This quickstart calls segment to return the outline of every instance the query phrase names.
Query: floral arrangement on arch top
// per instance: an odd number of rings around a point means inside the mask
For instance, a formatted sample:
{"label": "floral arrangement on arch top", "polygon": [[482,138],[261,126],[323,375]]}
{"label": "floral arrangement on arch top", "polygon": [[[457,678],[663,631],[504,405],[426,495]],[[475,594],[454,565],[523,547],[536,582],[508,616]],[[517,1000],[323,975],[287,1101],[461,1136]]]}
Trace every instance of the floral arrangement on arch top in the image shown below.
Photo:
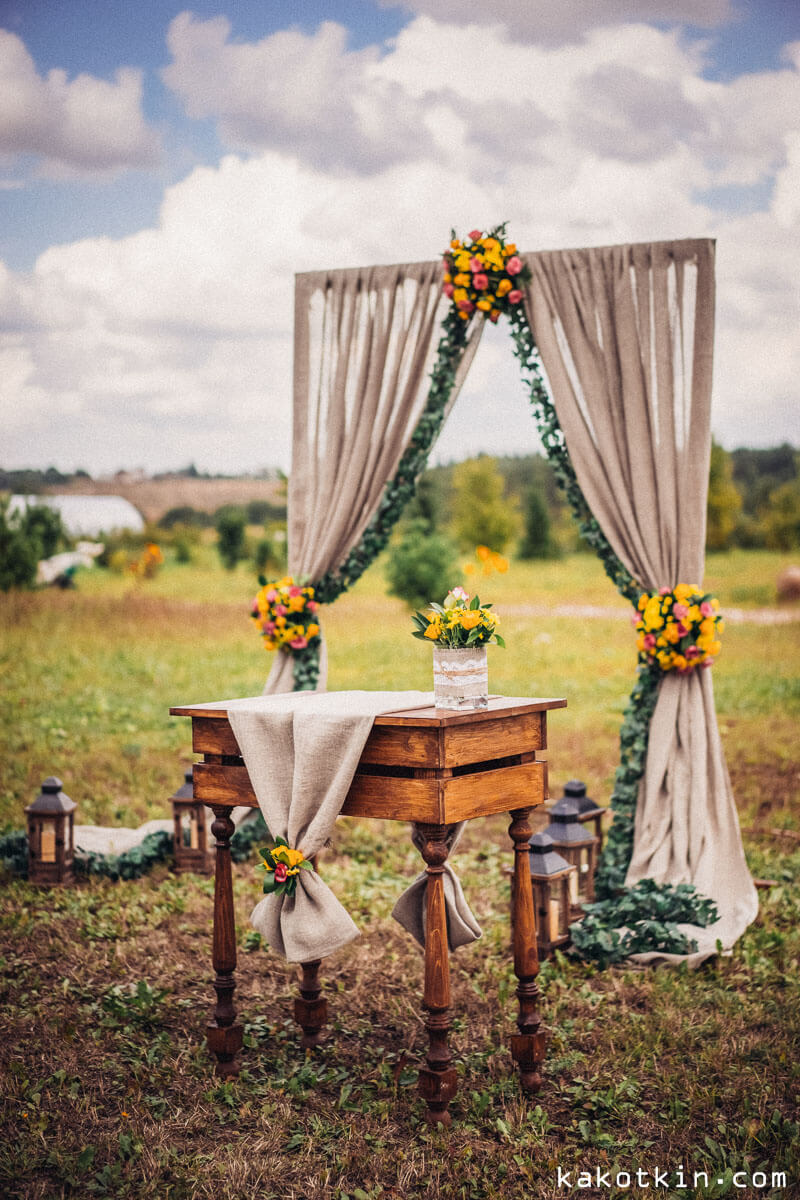
{"label": "floral arrangement on arch top", "polygon": [[435,645],[452,649],[467,648],[488,643],[493,640],[505,649],[505,640],[496,632],[499,619],[491,610],[491,604],[481,604],[477,595],[471,597],[462,587],[456,587],[449,592],[442,605],[431,602],[428,613],[415,613],[412,618],[416,627],[411,636],[430,641]]}
{"label": "floral arrangement on arch top", "polygon": [[724,629],[724,622],[719,613],[719,602],[715,597],[695,585],[680,583],[672,589],[663,587],[654,592],[642,594],[632,617],[637,633],[637,647],[642,660],[663,672],[674,671],[680,674],[690,673],[698,667],[710,668],[721,647],[719,638]]}
{"label": "floral arrangement on arch top", "polygon": [[507,313],[523,299],[521,284],[528,282],[531,276],[530,270],[518,256],[516,244],[505,242],[506,226],[504,222],[485,234],[479,229],[471,230],[466,239],[459,239],[452,229],[450,245],[443,258],[443,292],[452,301],[461,319],[468,320],[475,311],[480,312],[495,324],[502,313]]}

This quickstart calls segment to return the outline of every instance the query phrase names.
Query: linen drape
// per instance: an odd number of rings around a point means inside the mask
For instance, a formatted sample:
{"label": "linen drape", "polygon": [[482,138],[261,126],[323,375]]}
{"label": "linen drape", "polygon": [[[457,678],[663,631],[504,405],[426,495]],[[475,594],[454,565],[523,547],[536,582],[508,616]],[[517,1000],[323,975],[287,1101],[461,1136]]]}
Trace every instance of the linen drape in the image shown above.
{"label": "linen drape", "polygon": [[[360,538],[376,510],[387,482],[391,479],[410,440],[426,400],[425,382],[432,363],[432,352],[446,303],[442,300],[440,263],[430,262],[298,274],[296,278],[293,455],[288,497],[288,562],[291,575],[314,580],[341,563]],[[293,686],[291,655],[278,654],[264,691],[270,693],[291,691]],[[449,402],[452,407],[478,344],[483,323],[474,323]],[[323,642],[318,689],[326,688],[327,656]]]}
{"label": "linen drape", "polygon": [[[714,242],[700,239],[524,255],[533,275],[523,295],[526,311],[548,378],[556,411],[580,488],[616,555],[645,590],[702,582],[710,441],[710,409],[714,315]],[[717,903],[721,919],[707,929],[678,926],[698,943],[698,951],[687,959],[693,966],[714,952],[718,938],[727,950],[757,914],[757,899],[743,853],[737,815],[717,727],[710,670],[698,670],[687,675],[668,675],[661,683],[650,731],[645,773],[638,792],[633,853],[625,884],[649,877],[660,883],[690,883]],[[655,953],[637,956],[642,961],[685,957]]]}

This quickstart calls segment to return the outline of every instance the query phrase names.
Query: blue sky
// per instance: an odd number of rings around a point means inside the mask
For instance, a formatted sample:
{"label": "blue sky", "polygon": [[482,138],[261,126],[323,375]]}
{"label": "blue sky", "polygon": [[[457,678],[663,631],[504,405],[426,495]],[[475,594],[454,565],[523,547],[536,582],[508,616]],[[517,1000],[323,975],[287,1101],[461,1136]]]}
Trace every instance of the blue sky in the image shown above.
{"label": "blue sky", "polygon": [[[0,0],[0,360],[4,466],[84,467],[95,474],[137,466],[156,471],[194,461],[204,469],[234,471],[289,464],[292,273],[301,269],[436,257],[453,226],[469,228],[508,219],[511,235],[526,249],[712,235],[718,242],[718,321],[713,428],[725,446],[799,441],[796,380],[800,372],[800,250],[800,5],[785,0],[496,0],[492,7],[463,0],[302,2],[201,0],[189,7],[171,0]],[[506,336],[492,329],[436,451],[440,460],[476,452],[514,453],[538,448]]]}

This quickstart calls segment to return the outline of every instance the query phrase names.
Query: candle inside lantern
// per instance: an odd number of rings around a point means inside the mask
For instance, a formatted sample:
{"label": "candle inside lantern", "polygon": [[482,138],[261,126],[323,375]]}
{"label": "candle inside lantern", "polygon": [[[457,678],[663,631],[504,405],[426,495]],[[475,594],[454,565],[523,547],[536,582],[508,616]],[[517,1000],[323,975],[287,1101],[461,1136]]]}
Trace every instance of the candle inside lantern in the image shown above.
{"label": "candle inside lantern", "polygon": [[549,904],[549,935],[551,943],[556,942],[560,935],[559,921],[560,913],[560,907],[558,899],[551,898]]}
{"label": "candle inside lantern", "polygon": [[43,821],[41,827],[40,860],[46,863],[52,863],[56,862],[56,836],[55,823],[52,821]]}

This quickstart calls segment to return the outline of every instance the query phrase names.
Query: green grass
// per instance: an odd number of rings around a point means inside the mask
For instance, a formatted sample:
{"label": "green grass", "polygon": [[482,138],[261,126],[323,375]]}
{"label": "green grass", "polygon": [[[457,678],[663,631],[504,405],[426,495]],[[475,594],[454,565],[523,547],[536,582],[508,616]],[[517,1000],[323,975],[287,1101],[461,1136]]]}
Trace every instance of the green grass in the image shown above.
{"label": "green grass", "polygon": [[[779,884],[760,893],[761,915],[730,956],[697,970],[595,970],[560,956],[540,974],[549,1042],[545,1088],[533,1102],[520,1096],[507,1049],[516,1010],[508,947],[508,839],[503,818],[471,823],[458,854],[458,869],[485,936],[452,958],[453,1014],[459,1085],[450,1135],[426,1128],[414,1084],[426,1040],[419,1009],[422,955],[389,916],[394,900],[420,864],[404,829],[391,823],[342,821],[321,868],[362,929],[362,937],[323,965],[332,1023],[326,1044],[304,1055],[290,1014],[297,973],[262,948],[247,922],[259,888],[250,864],[236,866],[234,883],[239,949],[237,1001],[246,1029],[239,1081],[223,1083],[214,1075],[202,1036],[212,1002],[210,952],[211,881],[158,869],[138,882],[91,881],[59,893],[8,880],[0,889],[0,1194],[34,1200],[64,1197],[255,1198],[443,1196],[457,1198],[558,1197],[557,1170],[685,1168],[719,1179],[705,1195],[800,1196],[800,849],[796,840],[766,836],[769,829],[797,830],[797,626],[730,624],[714,675],[722,736],[742,820],[751,870]],[[171,704],[258,693],[270,664],[246,618],[255,578],[244,569],[224,573],[207,548],[192,567],[168,563],[157,579],[141,585],[100,572],[82,575],[78,592],[0,596],[3,678],[0,825],[18,827],[44,776],[58,774],[85,823],[131,824],[162,815],[191,758],[188,722],[167,716]],[[507,694],[564,695],[570,704],[549,722],[552,792],[575,775],[606,803],[617,758],[617,733],[634,668],[633,636],[624,609],[592,557],[577,554],[558,563],[524,564],[480,582],[479,593],[498,607],[510,649],[490,651],[491,687]],[[430,653],[410,636],[407,610],[384,595],[380,565],[324,615],[331,655],[330,688],[430,688]],[[740,553],[711,559],[707,579],[725,605],[758,606],[786,557]],[[734,1171],[787,1170],[790,1186],[781,1191],[735,1189]],[[547,610],[568,603],[619,609],[620,618],[555,617]],[[626,1195],[667,1194],[633,1188]]]}

